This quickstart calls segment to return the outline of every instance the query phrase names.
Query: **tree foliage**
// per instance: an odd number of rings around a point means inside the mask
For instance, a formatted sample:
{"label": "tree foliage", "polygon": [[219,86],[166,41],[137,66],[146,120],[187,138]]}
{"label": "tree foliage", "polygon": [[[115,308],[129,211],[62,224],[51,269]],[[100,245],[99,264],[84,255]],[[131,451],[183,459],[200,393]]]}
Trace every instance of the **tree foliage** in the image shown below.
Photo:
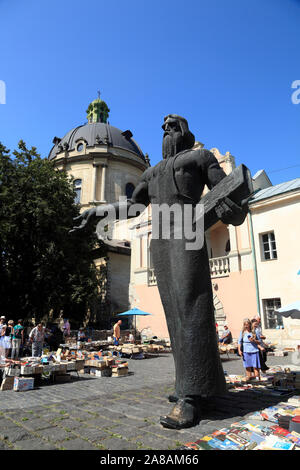
{"label": "tree foliage", "polygon": [[73,217],[79,216],[79,208],[74,202],[75,195],[72,182],[65,172],[56,170],[53,163],[40,157],[34,146],[29,150],[22,140],[12,155],[0,142],[0,310],[8,317],[13,319],[24,318],[42,318],[52,310],[55,317],[62,309],[66,317],[80,320],[90,306],[95,305],[99,292],[97,273],[92,260],[96,240],[92,230],[81,233],[68,233],[73,225]]}

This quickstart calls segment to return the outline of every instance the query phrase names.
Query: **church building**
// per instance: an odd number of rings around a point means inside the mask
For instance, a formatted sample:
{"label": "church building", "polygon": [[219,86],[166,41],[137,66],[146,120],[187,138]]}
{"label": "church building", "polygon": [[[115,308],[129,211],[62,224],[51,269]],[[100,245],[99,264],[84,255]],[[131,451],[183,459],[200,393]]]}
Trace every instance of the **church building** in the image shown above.
{"label": "church building", "polygon": [[[48,156],[49,160],[54,161],[57,170],[64,170],[74,178],[74,187],[76,194],[76,201],[80,206],[80,212],[96,206],[116,202],[121,196],[130,198],[142,174],[149,165],[149,160],[133,138],[133,133],[129,130],[121,130],[111,125],[108,120],[110,111],[107,104],[99,97],[90,103],[87,110],[87,122],[68,131],[63,138],[54,137],[53,146]],[[126,235],[126,227],[117,233],[121,238],[105,242],[108,250],[106,259],[96,257],[94,263],[105,272],[106,282],[105,294],[110,314],[121,312],[129,309],[130,257],[131,251],[129,239]]]}

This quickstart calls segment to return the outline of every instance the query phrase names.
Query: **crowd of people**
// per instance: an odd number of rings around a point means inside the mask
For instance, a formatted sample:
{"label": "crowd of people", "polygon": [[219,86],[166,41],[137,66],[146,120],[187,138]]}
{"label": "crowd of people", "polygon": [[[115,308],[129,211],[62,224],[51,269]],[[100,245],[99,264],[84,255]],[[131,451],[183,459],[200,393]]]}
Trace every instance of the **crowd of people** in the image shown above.
{"label": "crowd of people", "polygon": [[[32,328],[24,328],[22,319],[19,319],[16,324],[13,320],[6,321],[5,316],[0,316],[0,355],[6,358],[17,359],[22,355],[31,354],[32,357],[41,357],[44,345],[48,346],[53,351],[71,335],[71,327],[68,319],[62,319],[60,325],[54,324],[49,324],[46,326],[41,322]],[[258,316],[251,320],[247,317],[243,322],[243,326],[238,339],[238,355],[242,357],[247,379],[260,379],[260,373],[268,370],[266,363],[266,346],[264,342],[265,338],[262,334],[260,317]],[[227,325],[224,325],[224,333],[219,337],[218,330],[218,324],[216,324],[216,328],[219,344],[230,344],[232,341],[232,335]],[[120,336],[120,328],[122,321],[118,320],[113,327],[113,338],[115,346],[119,344]],[[77,343],[78,345],[87,340],[87,336],[82,326],[78,331],[77,336]],[[132,334],[130,340],[135,340]]]}
{"label": "crowd of people", "polygon": [[[5,316],[0,316],[0,355],[4,358],[9,358],[16,360],[21,356],[41,357],[44,346],[49,347],[49,349],[54,350],[70,336],[71,332],[71,327],[68,319],[63,319],[60,325],[54,323],[45,325],[41,322],[35,326],[24,328],[22,319],[19,319],[16,324],[13,320],[6,321]],[[86,338],[82,327],[80,331],[81,338]]]}
{"label": "crowd of people", "polygon": [[[71,334],[71,326],[69,320],[65,318],[58,324],[54,323],[45,325],[41,322],[31,327],[24,327],[21,319],[16,323],[12,320],[6,321],[6,316],[0,316],[0,356],[3,358],[9,358],[17,360],[21,357],[29,356],[34,357],[40,357],[43,352],[43,347],[49,347],[50,350],[55,350],[69,338]],[[120,328],[123,321],[119,320],[113,327],[113,336],[114,344],[118,346],[121,335]],[[83,342],[88,341],[88,336],[84,328],[80,327],[77,333],[77,345],[80,347]],[[131,333],[128,340],[132,343],[134,342],[134,337]]]}

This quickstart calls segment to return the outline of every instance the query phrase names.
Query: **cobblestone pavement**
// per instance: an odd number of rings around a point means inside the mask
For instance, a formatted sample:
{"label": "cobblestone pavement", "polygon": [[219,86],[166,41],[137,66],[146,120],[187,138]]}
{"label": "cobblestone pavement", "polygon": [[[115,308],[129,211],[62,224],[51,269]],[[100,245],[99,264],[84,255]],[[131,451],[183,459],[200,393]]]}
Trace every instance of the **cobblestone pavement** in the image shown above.
{"label": "cobblestone pavement", "polygon": [[[142,449],[167,450],[176,449],[184,443],[198,438],[218,428],[227,426],[251,413],[280,401],[278,398],[255,394],[247,391],[236,393],[229,392],[224,396],[217,399],[214,407],[207,406],[202,420],[196,427],[178,431],[165,429],[159,423],[159,416],[168,413],[172,406],[167,400],[166,396],[174,391],[174,367],[172,354],[144,360],[129,360],[130,376],[114,378],[93,378],[87,375],[75,376],[71,383],[42,386],[35,390],[24,392],[4,391],[0,392],[0,449],[45,450],[51,449],[70,450],[97,450],[101,449],[114,450],[131,450]],[[243,374],[241,360],[232,354],[229,361],[222,358],[223,368],[230,374]],[[268,360],[269,365],[287,365],[291,363],[290,357],[279,358],[271,356]]]}

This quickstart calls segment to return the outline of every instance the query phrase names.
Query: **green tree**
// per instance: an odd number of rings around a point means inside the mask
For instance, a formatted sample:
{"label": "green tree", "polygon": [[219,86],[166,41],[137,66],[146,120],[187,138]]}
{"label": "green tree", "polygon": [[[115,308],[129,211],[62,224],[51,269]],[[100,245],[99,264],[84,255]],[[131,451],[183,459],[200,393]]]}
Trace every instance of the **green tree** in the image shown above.
{"label": "green tree", "polygon": [[23,141],[20,141],[18,147],[13,153],[14,157],[10,156],[10,151],[0,144],[0,310],[12,319],[36,317],[38,320],[46,315],[52,310],[56,317],[62,309],[65,316],[80,321],[88,309],[96,305],[100,292],[97,272],[93,262],[93,251],[98,244],[92,230],[87,230],[84,234],[68,233],[73,225],[73,217],[79,216],[79,208],[74,202],[75,195],[72,182],[65,172],[56,170],[53,163],[40,157],[35,147],[28,149]]}

